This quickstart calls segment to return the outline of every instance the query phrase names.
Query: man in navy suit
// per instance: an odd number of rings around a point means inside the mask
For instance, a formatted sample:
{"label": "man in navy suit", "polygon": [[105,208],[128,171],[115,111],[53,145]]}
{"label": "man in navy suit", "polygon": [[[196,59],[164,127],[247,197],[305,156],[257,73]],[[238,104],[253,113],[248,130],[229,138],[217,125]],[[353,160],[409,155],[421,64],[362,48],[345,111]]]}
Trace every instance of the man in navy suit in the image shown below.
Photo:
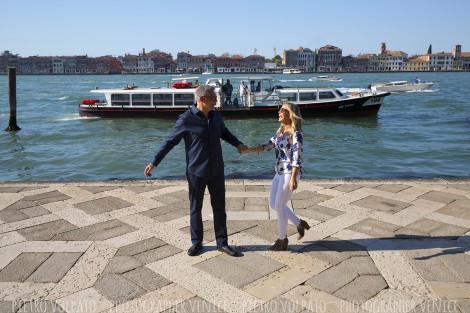
{"label": "man in navy suit", "polygon": [[210,195],[214,218],[214,228],[218,250],[232,256],[238,255],[236,251],[228,245],[228,236],[226,222],[224,165],[220,138],[237,148],[239,153],[247,147],[235,137],[227,128],[224,123],[219,111],[213,109],[217,102],[216,94],[213,87],[208,85],[200,85],[195,91],[197,103],[180,116],[176,122],[171,133],[157,151],[152,161],[144,170],[145,176],[151,176],[150,171],[158,165],[171,149],[184,139],[186,156],[186,174],[188,182],[190,206],[190,229],[192,245],[187,252],[191,257],[198,254],[202,248],[203,236],[202,209],[204,193],[207,185]]}

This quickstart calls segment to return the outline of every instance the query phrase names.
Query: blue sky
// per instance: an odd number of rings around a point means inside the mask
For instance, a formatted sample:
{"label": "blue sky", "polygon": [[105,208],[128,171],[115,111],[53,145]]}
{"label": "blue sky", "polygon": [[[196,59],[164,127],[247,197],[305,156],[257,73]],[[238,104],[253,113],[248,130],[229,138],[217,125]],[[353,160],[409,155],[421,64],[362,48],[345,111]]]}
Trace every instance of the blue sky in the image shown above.
{"label": "blue sky", "polygon": [[225,53],[247,55],[253,54],[256,48],[258,53],[269,58],[274,55],[274,47],[280,56],[283,50],[301,47],[314,49],[330,44],[343,48],[343,55],[365,53],[378,53],[381,42],[386,42],[388,50],[401,50],[409,54],[425,54],[431,43],[434,52],[451,52],[453,44],[462,44],[462,51],[470,52],[470,23],[467,16],[470,11],[470,0],[456,0],[449,2],[433,0],[421,1],[344,0],[328,1],[304,0],[272,0],[268,1],[254,0],[223,1],[153,0],[80,0],[22,0],[10,1],[4,0],[0,6],[0,52],[6,50],[24,57],[35,55],[45,56],[86,54],[90,56],[136,54],[144,48],[148,51],[156,49],[176,55],[179,51],[188,51],[193,54]]}

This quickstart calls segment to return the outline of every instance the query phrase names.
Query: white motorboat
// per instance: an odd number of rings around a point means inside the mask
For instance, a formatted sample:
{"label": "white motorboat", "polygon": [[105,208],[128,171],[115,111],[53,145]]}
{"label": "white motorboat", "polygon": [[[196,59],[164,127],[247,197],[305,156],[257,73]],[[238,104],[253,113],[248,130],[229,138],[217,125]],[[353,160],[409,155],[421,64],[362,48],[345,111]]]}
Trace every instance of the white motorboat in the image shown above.
{"label": "white motorboat", "polygon": [[308,80],[311,81],[334,81],[332,82],[338,81],[342,81],[342,78],[334,75],[322,75],[314,77],[313,77]]}
{"label": "white motorboat", "polygon": [[[244,80],[248,89],[244,98],[240,100],[240,105],[224,105],[225,97],[221,87],[225,83],[223,78],[210,78],[205,83],[215,87],[217,102],[215,108],[221,112],[224,117],[231,118],[273,118],[283,102],[291,102],[299,106],[303,116],[348,115],[376,115],[386,96],[391,94],[387,92],[372,92],[368,89],[364,92],[345,94],[333,87],[286,87],[274,85],[272,76],[251,76],[229,79],[234,83]],[[101,94],[101,98],[84,99],[79,106],[79,116],[108,118],[127,117],[132,118],[139,117],[168,119],[175,119],[196,102],[195,93],[196,83],[191,82],[198,77],[187,77],[185,78],[174,78],[177,82],[165,88],[146,88],[136,87],[132,89],[95,89],[90,91],[95,94]]]}
{"label": "white motorboat", "polygon": [[384,91],[393,92],[397,92],[418,91],[425,90],[433,86],[433,82],[417,82],[417,83],[406,81],[393,81],[389,82],[371,85],[371,89],[373,92]]}
{"label": "white motorboat", "polygon": [[301,74],[302,72],[300,70],[291,68],[289,69],[284,69],[282,73],[285,74]]}

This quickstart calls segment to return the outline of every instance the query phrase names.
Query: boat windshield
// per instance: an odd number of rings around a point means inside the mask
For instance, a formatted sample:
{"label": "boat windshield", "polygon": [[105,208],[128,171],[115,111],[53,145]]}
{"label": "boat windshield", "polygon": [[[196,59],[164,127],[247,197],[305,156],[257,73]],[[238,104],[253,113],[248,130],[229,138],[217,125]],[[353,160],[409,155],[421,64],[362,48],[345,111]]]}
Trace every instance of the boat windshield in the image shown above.
{"label": "boat windshield", "polygon": [[335,92],[341,97],[345,95],[340,91],[337,89],[335,89]]}

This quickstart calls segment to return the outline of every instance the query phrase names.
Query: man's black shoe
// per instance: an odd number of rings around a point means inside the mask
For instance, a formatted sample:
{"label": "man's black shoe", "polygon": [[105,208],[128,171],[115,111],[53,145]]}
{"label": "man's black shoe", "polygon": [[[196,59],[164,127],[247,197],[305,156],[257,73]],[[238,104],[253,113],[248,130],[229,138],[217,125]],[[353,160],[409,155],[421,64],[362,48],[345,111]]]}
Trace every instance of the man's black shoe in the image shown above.
{"label": "man's black shoe", "polygon": [[238,252],[234,250],[234,249],[227,245],[227,246],[220,247],[219,246],[218,251],[223,252],[229,255],[230,256],[235,256],[239,253]]}
{"label": "man's black shoe", "polygon": [[198,254],[202,248],[203,247],[202,244],[193,244],[188,250],[187,252],[189,256],[194,256]]}

